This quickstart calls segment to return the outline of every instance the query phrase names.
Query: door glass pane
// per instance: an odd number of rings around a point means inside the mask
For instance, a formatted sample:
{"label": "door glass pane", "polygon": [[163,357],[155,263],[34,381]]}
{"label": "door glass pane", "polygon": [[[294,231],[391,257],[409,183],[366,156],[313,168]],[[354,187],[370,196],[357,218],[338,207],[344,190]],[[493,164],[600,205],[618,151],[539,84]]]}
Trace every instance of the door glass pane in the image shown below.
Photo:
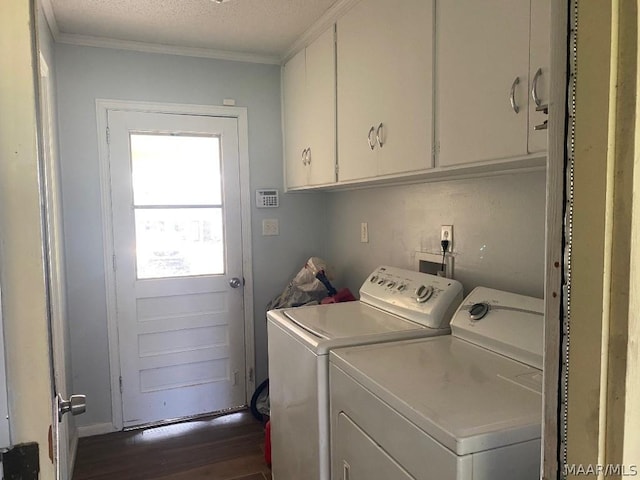
{"label": "door glass pane", "polygon": [[218,208],[171,208],[163,209],[135,208],[137,275],[138,279],[188,276],[193,275],[224,274],[224,243],[222,209]]}
{"label": "door glass pane", "polygon": [[178,135],[137,133],[130,136],[134,201],[134,205],[221,205],[221,195],[220,137],[210,136]]}

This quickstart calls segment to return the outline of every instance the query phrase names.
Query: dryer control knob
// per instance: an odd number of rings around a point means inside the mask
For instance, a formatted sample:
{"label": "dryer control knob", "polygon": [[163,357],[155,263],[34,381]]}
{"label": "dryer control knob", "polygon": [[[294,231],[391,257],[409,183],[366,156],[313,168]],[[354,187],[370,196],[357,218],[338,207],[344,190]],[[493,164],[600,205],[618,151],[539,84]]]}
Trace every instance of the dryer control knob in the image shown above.
{"label": "dryer control knob", "polygon": [[471,306],[469,310],[469,316],[471,320],[479,320],[485,317],[489,311],[490,307],[488,303],[480,302],[482,303],[477,303]]}

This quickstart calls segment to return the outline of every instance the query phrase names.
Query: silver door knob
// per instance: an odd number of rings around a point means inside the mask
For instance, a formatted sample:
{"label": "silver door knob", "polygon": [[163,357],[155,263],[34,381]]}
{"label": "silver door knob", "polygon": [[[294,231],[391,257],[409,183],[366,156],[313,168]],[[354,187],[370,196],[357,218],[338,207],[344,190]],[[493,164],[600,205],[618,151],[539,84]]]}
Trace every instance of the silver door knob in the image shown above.
{"label": "silver door knob", "polygon": [[59,394],[58,396],[58,411],[59,421],[61,421],[62,416],[67,413],[70,413],[75,416],[86,412],[86,395],[71,395],[68,400],[63,400]]}
{"label": "silver door knob", "polygon": [[234,277],[229,281],[229,285],[233,288],[239,288],[243,283],[243,282],[240,278],[236,277]]}

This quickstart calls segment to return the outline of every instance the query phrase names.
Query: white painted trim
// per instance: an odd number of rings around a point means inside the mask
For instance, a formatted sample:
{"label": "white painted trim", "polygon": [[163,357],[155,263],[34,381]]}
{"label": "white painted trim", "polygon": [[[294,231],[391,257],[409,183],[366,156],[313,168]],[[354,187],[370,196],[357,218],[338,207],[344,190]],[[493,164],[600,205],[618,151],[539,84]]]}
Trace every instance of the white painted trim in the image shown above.
{"label": "white painted trim", "polygon": [[114,246],[111,201],[109,159],[109,147],[106,136],[107,110],[120,110],[153,113],[166,113],[236,118],[238,123],[239,160],[241,209],[243,274],[245,285],[243,290],[245,330],[246,398],[248,402],[255,388],[255,340],[253,310],[253,289],[251,231],[251,201],[248,138],[248,112],[246,107],[239,107],[185,104],[173,104],[96,99],[96,108],[99,148],[100,177],[106,294],[111,388],[112,422],[110,431],[123,429],[123,411],[119,380],[120,376],[120,366],[115,289],[115,274],[113,267]]}
{"label": "white painted trim", "polygon": [[194,57],[263,64],[273,64],[277,65],[281,63],[279,56],[274,56],[235,52],[194,47],[179,46],[122,40],[103,37],[63,33],[59,33],[55,38],[57,43],[103,48],[108,48],[120,50],[165,54]]}
{"label": "white painted trim", "polygon": [[550,88],[548,146],[549,155],[547,165],[546,194],[545,275],[545,324],[543,406],[542,440],[541,445],[541,472],[544,479],[558,478],[560,474],[557,456],[560,435],[558,419],[561,345],[560,330],[562,321],[560,317],[563,298],[562,292],[564,256],[564,247],[563,243],[564,223],[565,149],[566,145],[565,130],[565,120],[567,100],[567,60],[568,50],[567,31],[569,7],[565,2],[555,2],[551,1],[551,45],[557,46],[551,49],[550,68],[551,77]]}
{"label": "white painted trim", "polygon": [[309,28],[295,41],[283,55],[280,62],[284,64],[298,52],[309,45],[330,27],[334,23],[360,0],[339,0],[332,6]]}
{"label": "white painted trim", "polygon": [[40,0],[40,4],[42,8],[45,18],[49,26],[49,28],[55,41],[56,41],[60,34],[60,32],[55,15],[51,0]]}
{"label": "white painted trim", "polygon": [[84,426],[78,427],[78,438],[82,438],[116,432],[117,430],[112,423],[101,423],[99,424],[95,424]]}

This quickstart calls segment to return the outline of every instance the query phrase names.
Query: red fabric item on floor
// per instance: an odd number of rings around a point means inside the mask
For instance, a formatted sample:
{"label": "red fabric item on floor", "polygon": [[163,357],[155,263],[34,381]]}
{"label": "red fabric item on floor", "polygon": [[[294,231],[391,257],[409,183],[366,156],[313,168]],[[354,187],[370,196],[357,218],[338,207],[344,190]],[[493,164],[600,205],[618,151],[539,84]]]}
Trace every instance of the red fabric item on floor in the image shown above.
{"label": "red fabric item on floor", "polygon": [[268,466],[271,467],[271,453],[270,430],[270,420],[266,422],[265,431],[265,445],[264,454],[265,460]]}

